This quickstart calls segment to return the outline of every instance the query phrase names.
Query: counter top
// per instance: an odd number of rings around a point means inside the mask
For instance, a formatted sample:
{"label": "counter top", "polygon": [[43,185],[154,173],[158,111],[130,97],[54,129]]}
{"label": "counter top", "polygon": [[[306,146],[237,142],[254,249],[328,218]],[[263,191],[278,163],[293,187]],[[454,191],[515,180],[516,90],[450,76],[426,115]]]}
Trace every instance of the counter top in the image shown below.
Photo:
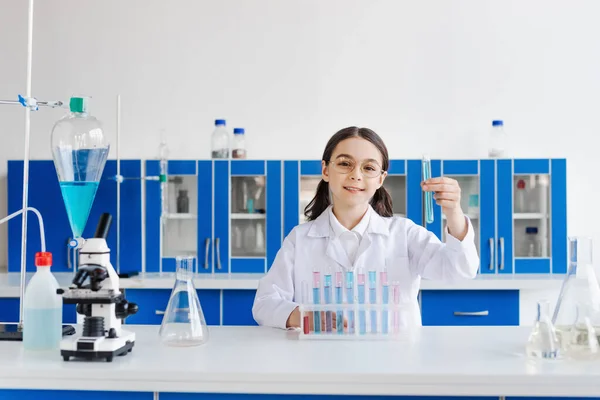
{"label": "counter top", "polygon": [[0,388],[139,391],[151,392],[242,393],[402,395],[513,396],[598,396],[600,392],[600,362],[590,362],[566,360],[550,362],[530,361],[523,356],[524,346],[530,331],[530,327],[421,327],[413,340],[387,341],[332,341],[298,340],[296,332],[260,327],[210,327],[210,340],[202,346],[181,348],[166,347],[159,342],[157,326],[139,326],[127,326],[138,335],[133,352],[110,363],[103,361],[62,361],[58,352],[37,354],[24,351],[20,342],[0,342]]}
{"label": "counter top", "polygon": [[[442,282],[422,280],[420,289],[427,290],[518,290],[559,289],[565,275],[537,274],[484,274],[478,275],[475,279],[451,284]],[[233,274],[195,274],[194,283],[197,289],[244,289],[253,290],[257,289],[259,280],[264,274],[239,273]],[[173,289],[175,273],[147,273],[129,278],[122,278],[120,282],[121,289]],[[20,273],[0,273],[0,297],[19,297]],[[72,273],[59,272],[54,274],[63,289],[69,286],[73,277]],[[27,273],[27,281],[34,273]]]}

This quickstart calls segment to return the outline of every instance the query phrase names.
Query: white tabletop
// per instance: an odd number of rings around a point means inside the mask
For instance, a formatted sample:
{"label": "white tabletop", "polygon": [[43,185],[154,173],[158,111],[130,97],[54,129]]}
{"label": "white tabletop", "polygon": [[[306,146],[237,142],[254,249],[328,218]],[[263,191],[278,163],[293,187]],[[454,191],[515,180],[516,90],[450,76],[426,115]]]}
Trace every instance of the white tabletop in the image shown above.
{"label": "white tabletop", "polygon": [[21,343],[0,342],[0,388],[13,388],[177,392],[223,392],[227,393],[338,394],[506,396],[600,396],[600,362],[583,362],[564,360],[556,362],[531,362],[523,356],[524,347],[530,327],[422,327],[413,342],[321,341],[299,340],[289,331],[258,327],[211,327],[209,342],[199,347],[187,348],[167,348],[159,342],[157,326],[128,326],[138,335],[133,352],[112,362],[62,361],[58,351],[51,354],[37,355],[24,352]]}
{"label": "white tabletop", "polygon": [[[442,282],[422,280],[421,289],[426,290],[543,290],[548,289],[557,291],[565,275],[537,274],[486,274],[478,276],[474,279],[450,284]],[[239,273],[232,274],[222,273],[216,274],[195,274],[194,283],[197,289],[243,289],[253,290],[257,289],[259,280],[265,274]],[[126,289],[172,289],[175,277],[174,273],[148,273],[120,280],[120,287]],[[20,273],[0,273],[0,297],[19,297],[20,279]],[[73,273],[58,272],[54,274],[63,289],[69,286],[73,277]],[[26,278],[26,283],[33,274],[27,273]]]}

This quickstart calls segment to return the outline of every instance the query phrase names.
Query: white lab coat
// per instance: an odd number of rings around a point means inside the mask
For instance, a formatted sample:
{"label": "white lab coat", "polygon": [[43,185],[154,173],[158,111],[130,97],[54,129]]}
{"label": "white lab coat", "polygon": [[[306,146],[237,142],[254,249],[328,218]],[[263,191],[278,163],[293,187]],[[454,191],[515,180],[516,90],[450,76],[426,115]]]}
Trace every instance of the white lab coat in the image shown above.
{"label": "white lab coat", "polygon": [[368,226],[358,248],[354,264],[349,259],[339,240],[330,238],[329,208],[315,220],[296,226],[285,239],[267,275],[260,280],[252,311],[254,319],[261,325],[284,328],[290,313],[302,302],[300,290],[302,281],[312,285],[311,275],[314,269],[347,272],[361,267],[366,271],[387,269],[388,283],[399,282],[401,301],[411,311],[402,318],[403,324],[421,325],[421,316],[417,298],[421,278],[451,282],[474,278],[478,272],[479,258],[474,241],[473,226],[467,217],[468,231],[462,242],[446,232],[446,243],[442,243],[433,233],[403,217],[382,217],[371,208]]}

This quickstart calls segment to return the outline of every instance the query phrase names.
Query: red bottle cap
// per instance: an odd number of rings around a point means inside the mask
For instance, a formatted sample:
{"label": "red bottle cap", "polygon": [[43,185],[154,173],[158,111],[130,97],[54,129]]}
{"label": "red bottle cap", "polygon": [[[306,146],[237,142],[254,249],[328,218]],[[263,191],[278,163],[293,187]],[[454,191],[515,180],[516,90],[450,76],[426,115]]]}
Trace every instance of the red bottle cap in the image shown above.
{"label": "red bottle cap", "polygon": [[35,255],[35,263],[36,267],[51,267],[52,263],[52,253],[50,252],[37,252]]}
{"label": "red bottle cap", "polygon": [[525,189],[525,181],[521,179],[521,180],[518,181],[517,186],[518,189]]}

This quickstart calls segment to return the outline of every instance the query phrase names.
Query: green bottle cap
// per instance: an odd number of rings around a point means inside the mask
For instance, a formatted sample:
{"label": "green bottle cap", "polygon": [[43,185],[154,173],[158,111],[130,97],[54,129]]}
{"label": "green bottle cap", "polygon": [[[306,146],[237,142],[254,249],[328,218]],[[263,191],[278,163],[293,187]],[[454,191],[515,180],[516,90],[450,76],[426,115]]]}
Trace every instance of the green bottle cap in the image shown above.
{"label": "green bottle cap", "polygon": [[71,97],[70,102],[70,111],[76,113],[83,113],[88,111],[88,103],[87,98],[79,97]]}

